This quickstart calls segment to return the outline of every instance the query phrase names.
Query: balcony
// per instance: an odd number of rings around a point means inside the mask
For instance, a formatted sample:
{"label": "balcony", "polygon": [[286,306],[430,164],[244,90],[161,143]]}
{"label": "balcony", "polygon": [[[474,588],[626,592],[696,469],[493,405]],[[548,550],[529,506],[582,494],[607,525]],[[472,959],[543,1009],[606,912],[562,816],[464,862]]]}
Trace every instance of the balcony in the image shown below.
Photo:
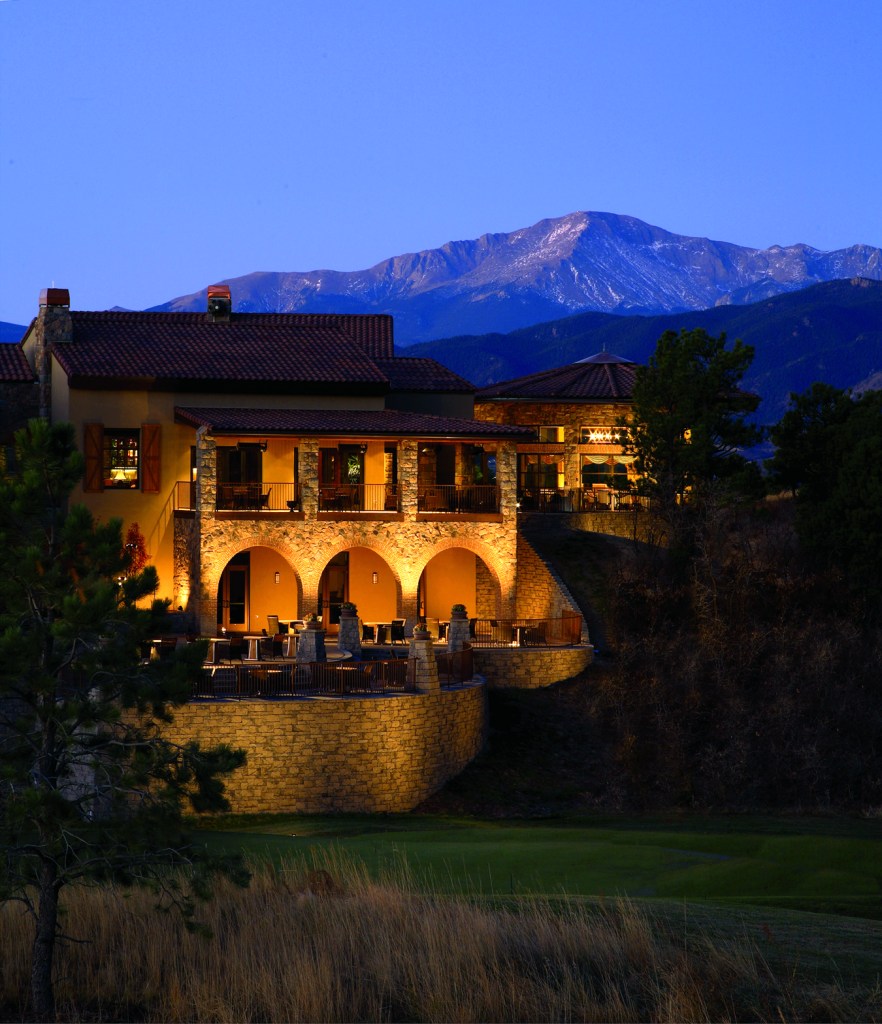
{"label": "balcony", "polygon": [[524,489],[518,496],[518,511],[523,512],[558,513],[649,511],[649,498],[639,494],[632,490],[599,486],[589,488],[558,489],[550,488]]}
{"label": "balcony", "polygon": [[433,484],[420,489],[418,496],[418,511],[428,513],[451,514],[494,514],[500,512],[500,497],[499,488],[494,485],[445,485]]}
{"label": "balcony", "polygon": [[[263,482],[261,483],[225,483],[217,485],[216,500],[216,511],[251,513],[276,512],[300,512],[300,486],[294,482]],[[178,481],[174,489],[174,510],[183,512],[195,511],[196,491],[196,482]]]}
{"label": "balcony", "polygon": [[359,514],[381,512],[399,512],[399,489],[397,484],[351,484],[347,485],[325,486],[319,487],[318,512],[349,513]]}

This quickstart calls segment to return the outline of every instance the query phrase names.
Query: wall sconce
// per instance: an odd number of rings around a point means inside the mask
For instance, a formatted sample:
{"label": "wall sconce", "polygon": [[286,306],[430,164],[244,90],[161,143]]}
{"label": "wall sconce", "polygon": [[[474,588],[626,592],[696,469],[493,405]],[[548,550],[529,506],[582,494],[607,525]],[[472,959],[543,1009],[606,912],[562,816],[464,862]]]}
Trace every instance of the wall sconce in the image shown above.
{"label": "wall sconce", "polygon": [[277,571],[274,574],[274,583],[276,584],[280,584],[280,573],[281,572]]}
{"label": "wall sconce", "polygon": [[374,571],[371,576],[371,580],[372,584],[378,584],[379,581],[378,576],[378,572]]}

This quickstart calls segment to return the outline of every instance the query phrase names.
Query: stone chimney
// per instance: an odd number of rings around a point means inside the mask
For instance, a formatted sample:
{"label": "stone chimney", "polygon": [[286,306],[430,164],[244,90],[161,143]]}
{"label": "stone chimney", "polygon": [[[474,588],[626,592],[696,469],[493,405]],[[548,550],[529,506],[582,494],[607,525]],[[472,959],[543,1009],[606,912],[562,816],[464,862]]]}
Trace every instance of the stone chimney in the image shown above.
{"label": "stone chimney", "polygon": [[70,297],[67,289],[51,287],[43,289],[40,294],[39,311],[34,324],[34,369],[38,379],[39,395],[39,417],[47,419],[51,419],[51,362],[49,355],[53,346],[72,342],[73,336],[70,312]]}
{"label": "stone chimney", "polygon": [[207,309],[209,319],[216,322],[229,322],[231,313],[231,292],[228,285],[212,285],[207,288]]}

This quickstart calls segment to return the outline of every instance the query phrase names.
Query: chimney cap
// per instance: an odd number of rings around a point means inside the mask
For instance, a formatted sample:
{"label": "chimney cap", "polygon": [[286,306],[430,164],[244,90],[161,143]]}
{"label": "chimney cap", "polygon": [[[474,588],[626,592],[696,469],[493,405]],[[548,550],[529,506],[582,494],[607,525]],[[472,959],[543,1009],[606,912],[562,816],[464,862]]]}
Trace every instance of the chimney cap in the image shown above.
{"label": "chimney cap", "polygon": [[41,290],[39,302],[40,306],[70,306],[70,301],[69,289],[50,287]]}
{"label": "chimney cap", "polygon": [[210,300],[213,298],[224,298],[231,301],[231,293],[229,285],[221,284],[207,286],[207,299]]}

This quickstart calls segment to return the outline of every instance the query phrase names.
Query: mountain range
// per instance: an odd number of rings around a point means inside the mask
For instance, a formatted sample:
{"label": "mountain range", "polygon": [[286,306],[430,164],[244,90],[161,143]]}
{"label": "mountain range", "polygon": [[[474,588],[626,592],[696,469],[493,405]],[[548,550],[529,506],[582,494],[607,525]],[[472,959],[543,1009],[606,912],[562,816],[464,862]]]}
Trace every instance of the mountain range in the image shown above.
{"label": "mountain range", "polygon": [[801,392],[817,380],[858,391],[882,387],[882,282],[859,278],[827,282],[743,306],[723,305],[702,310],[651,316],[623,316],[591,312],[510,332],[456,337],[413,345],[406,354],[433,357],[479,386],[567,364],[604,350],[645,364],[663,331],[702,328],[715,335],[725,332],[730,339],[740,338],[755,348],[755,357],[743,384],[764,398],[757,417],[765,423],[775,423],[786,409],[789,392]]}
{"label": "mountain range", "polygon": [[[228,280],[237,311],[274,312],[384,312],[394,315],[396,343],[400,346],[453,335],[506,332],[585,311],[643,315],[696,310],[720,305],[745,304],[828,280],[857,277],[882,280],[882,250],[864,244],[826,253],[803,244],[756,249],[668,232],[632,217],[607,213],[577,212],[508,233],[486,234],[475,240],[450,242],[439,248],[393,257],[363,271],[257,272]],[[204,290],[158,305],[155,310],[204,310],[207,295]]]}

